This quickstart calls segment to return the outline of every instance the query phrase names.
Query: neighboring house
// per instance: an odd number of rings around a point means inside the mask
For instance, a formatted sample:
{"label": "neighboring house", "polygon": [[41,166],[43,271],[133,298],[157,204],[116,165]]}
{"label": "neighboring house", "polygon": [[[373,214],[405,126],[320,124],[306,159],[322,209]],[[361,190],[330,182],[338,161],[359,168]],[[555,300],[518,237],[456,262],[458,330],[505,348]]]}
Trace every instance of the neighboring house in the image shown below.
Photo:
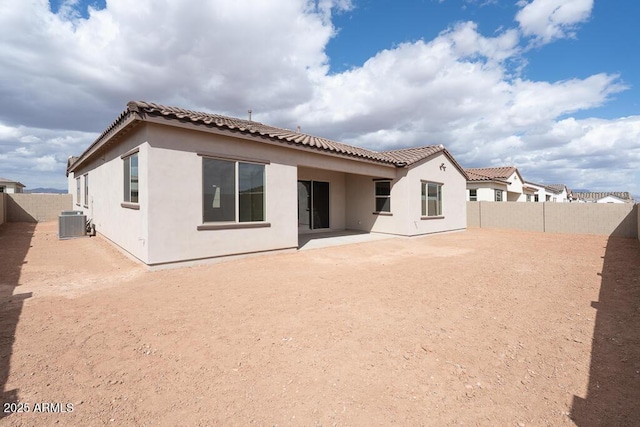
{"label": "neighboring house", "polygon": [[532,201],[537,202],[558,202],[562,203],[571,201],[569,197],[570,192],[564,184],[545,185],[526,181],[526,185],[531,188],[535,189],[535,193],[533,197]]}
{"label": "neighboring house", "polygon": [[554,194],[555,192],[556,202],[566,203],[571,201],[571,191],[563,184],[552,184],[545,187],[549,188]]}
{"label": "neighboring house", "polygon": [[23,189],[25,188],[25,185],[21,183],[16,181],[12,181],[4,178],[0,178],[0,193],[23,193]]}
{"label": "neighboring house", "polygon": [[510,166],[505,167],[473,168],[466,168],[465,170],[469,178],[467,182],[467,200],[470,201],[531,201],[535,190],[525,185],[522,177],[516,167]]}
{"label": "neighboring house", "polygon": [[572,200],[581,203],[633,203],[634,201],[631,197],[629,192],[572,192]]}
{"label": "neighboring house", "polygon": [[348,229],[408,236],[466,229],[466,173],[442,145],[377,152],[255,122],[142,102],[130,102],[120,115],[79,158],[69,158],[67,171],[69,186],[77,209],[84,211],[99,233],[142,262],[150,266],[267,251],[298,248],[298,234]]}

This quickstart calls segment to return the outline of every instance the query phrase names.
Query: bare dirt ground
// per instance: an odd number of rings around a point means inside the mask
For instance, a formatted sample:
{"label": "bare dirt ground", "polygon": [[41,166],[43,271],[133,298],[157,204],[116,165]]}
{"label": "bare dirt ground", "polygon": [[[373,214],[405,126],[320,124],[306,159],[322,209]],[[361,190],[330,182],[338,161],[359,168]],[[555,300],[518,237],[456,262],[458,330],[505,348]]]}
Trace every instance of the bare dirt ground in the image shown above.
{"label": "bare dirt ground", "polygon": [[[99,238],[58,241],[56,223],[2,225],[0,229],[0,388],[3,410],[29,406],[28,412],[0,413],[0,425],[169,425],[414,425],[587,426],[640,424],[640,246],[637,240],[581,235],[561,235],[482,229],[410,239],[393,239],[293,253],[262,256],[198,267],[148,272]],[[47,407],[66,413],[46,413],[44,403],[61,405]]]}

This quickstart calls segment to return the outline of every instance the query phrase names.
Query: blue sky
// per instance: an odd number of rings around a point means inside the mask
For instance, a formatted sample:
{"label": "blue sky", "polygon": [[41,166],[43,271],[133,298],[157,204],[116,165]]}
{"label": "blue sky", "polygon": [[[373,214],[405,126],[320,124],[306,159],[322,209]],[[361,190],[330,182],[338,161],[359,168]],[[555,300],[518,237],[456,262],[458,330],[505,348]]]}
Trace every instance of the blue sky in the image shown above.
{"label": "blue sky", "polygon": [[248,0],[193,0],[188,7],[170,0],[88,0],[5,0],[0,6],[0,98],[5,101],[0,106],[0,175],[34,187],[66,188],[65,169],[67,156],[80,154],[124,108],[128,100],[141,100],[241,117],[251,108],[256,120],[313,134],[372,149],[387,149],[443,143],[464,167],[515,165],[529,181],[602,191],[629,191],[640,196],[640,74],[638,68],[640,4],[630,0],[420,0],[399,2],[388,0],[274,0],[265,3]]}

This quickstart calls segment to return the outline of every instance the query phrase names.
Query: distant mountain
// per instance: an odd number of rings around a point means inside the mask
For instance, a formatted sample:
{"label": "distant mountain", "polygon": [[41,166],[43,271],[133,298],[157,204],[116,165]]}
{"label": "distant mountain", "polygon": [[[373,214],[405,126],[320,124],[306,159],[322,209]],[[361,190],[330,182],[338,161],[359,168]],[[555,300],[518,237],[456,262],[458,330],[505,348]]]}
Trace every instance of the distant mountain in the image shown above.
{"label": "distant mountain", "polygon": [[571,189],[572,192],[578,192],[585,193],[592,192],[588,189]]}
{"label": "distant mountain", "polygon": [[50,188],[35,188],[33,189],[26,189],[25,188],[24,193],[46,193],[61,194],[65,194],[69,191],[65,190]]}

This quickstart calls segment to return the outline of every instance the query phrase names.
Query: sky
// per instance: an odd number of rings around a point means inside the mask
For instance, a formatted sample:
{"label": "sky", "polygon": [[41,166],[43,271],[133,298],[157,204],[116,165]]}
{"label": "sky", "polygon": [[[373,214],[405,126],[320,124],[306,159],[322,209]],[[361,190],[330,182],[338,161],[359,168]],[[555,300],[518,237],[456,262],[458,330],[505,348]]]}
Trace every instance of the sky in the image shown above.
{"label": "sky", "polygon": [[128,101],[138,100],[243,118],[251,108],[253,120],[290,129],[300,126],[303,132],[375,150],[443,144],[463,167],[516,166],[527,181],[600,191],[627,191],[640,196],[640,25],[640,3],[633,0],[281,0],[243,0],[0,0],[0,177],[20,181],[29,188],[44,187],[67,189],[65,170],[68,156],[81,154],[125,108]]}

